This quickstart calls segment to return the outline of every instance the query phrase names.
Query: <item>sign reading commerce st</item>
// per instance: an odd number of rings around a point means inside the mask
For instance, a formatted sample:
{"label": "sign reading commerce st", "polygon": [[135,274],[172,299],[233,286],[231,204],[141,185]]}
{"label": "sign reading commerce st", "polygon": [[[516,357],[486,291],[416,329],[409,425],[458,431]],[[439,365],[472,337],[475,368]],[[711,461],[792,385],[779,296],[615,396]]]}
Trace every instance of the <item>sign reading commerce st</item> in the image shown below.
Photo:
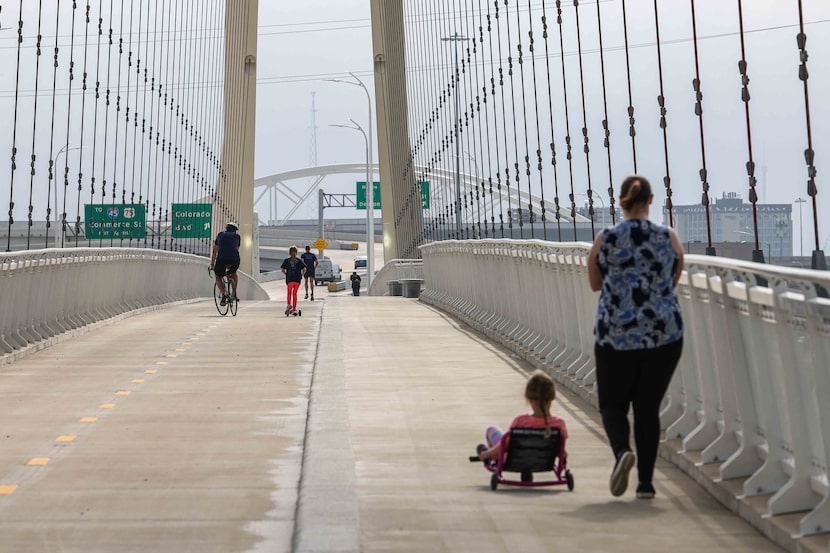
{"label": "sign reading commerce st", "polygon": [[212,204],[179,204],[175,203],[171,205],[173,210],[172,227],[172,238],[211,238]]}
{"label": "sign reading commerce st", "polygon": [[109,238],[116,239],[137,239],[146,237],[146,213],[144,204],[85,204],[85,235],[88,240]]}

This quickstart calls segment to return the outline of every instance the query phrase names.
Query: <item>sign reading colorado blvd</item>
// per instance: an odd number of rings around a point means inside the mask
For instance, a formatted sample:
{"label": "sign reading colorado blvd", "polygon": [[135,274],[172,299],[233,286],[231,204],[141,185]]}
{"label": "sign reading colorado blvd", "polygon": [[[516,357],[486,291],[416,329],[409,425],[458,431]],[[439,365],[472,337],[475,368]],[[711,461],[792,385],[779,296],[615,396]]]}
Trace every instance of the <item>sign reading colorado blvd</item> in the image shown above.
{"label": "sign reading colorado blvd", "polygon": [[131,239],[145,238],[146,234],[146,213],[144,204],[85,204],[85,235],[87,239],[102,239],[106,238]]}
{"label": "sign reading colorado blvd", "polygon": [[186,204],[174,203],[172,206],[173,215],[172,220],[172,238],[211,238],[212,204]]}
{"label": "sign reading colorado blvd", "polygon": [[[356,184],[356,208],[362,211],[366,209],[366,181],[358,181]],[[420,182],[420,192],[423,209],[430,209],[430,184],[428,181]],[[376,181],[373,184],[373,203],[374,209],[381,209],[380,183]]]}

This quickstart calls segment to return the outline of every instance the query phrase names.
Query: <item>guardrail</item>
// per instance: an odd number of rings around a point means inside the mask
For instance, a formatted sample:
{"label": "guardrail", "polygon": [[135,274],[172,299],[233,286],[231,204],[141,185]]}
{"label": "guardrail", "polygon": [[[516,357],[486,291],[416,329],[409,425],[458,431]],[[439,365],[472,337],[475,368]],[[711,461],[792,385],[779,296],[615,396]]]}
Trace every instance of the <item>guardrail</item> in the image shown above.
{"label": "guardrail", "polygon": [[[207,259],[195,255],[147,249],[113,248],[74,248],[65,249],[32,250],[10,253],[0,253],[0,354],[7,354],[71,330],[141,308],[200,297],[212,297],[214,280],[207,272]],[[250,276],[240,273],[239,297],[244,300],[266,300],[269,295]]]}
{"label": "guardrail", "polygon": [[[793,550],[793,537],[773,528],[776,515],[800,513],[795,534],[801,536],[830,531],[830,496],[828,488],[828,460],[830,456],[830,346],[830,273],[770,266],[715,257],[688,255],[677,293],[685,321],[684,353],[660,414],[666,438],[660,453],[681,465],[680,456],[694,460],[681,467],[700,481],[711,480],[710,492],[777,541]],[[437,242],[422,246],[426,287],[420,300],[445,310],[552,374],[556,379],[596,405],[594,390],[593,329],[598,295],[590,290],[586,265],[590,244],[507,240]],[[760,495],[763,512],[751,516],[739,502]],[[739,485],[730,487],[713,484],[723,479]]]}
{"label": "guardrail", "polygon": [[423,259],[394,259],[384,265],[382,269],[376,274],[370,286],[368,293],[369,296],[381,296],[388,295],[388,282],[393,280],[410,279],[424,279]]}

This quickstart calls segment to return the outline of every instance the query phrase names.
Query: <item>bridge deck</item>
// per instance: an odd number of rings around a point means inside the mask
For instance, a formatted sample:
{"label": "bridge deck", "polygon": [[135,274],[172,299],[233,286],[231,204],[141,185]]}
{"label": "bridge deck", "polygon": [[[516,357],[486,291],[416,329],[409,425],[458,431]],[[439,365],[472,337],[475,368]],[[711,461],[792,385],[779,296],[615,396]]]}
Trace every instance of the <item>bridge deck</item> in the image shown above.
{"label": "bridge deck", "polygon": [[[781,551],[673,467],[660,460],[654,501],[637,501],[631,491],[621,499],[612,498],[606,489],[611,460],[596,413],[562,390],[554,408],[570,425],[569,458],[577,489],[489,489],[489,473],[466,461],[488,423],[506,424],[522,410],[523,364],[441,314],[410,299],[343,297],[303,303],[303,318],[284,318],[280,301],[243,304],[237,318],[218,318],[211,302],[199,302],[139,315],[67,340],[0,369],[0,553],[43,551],[100,552],[361,551],[439,552],[566,551],[618,552]],[[48,459],[46,466],[27,466],[32,459]],[[283,285],[267,285],[281,298]]]}

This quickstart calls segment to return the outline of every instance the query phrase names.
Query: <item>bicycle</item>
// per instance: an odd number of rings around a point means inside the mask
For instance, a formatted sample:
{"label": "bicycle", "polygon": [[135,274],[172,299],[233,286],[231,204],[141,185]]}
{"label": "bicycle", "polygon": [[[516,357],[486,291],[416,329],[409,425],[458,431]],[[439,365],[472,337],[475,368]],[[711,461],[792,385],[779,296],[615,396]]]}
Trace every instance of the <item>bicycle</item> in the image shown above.
{"label": "bicycle", "polygon": [[[222,294],[219,288],[218,283],[214,283],[214,299],[217,310],[221,316],[226,316],[229,311],[235,318],[238,310],[238,300],[236,287],[230,274],[225,274],[222,278],[224,283],[226,292],[228,299],[224,306],[222,303]],[[208,272],[211,277],[213,272],[209,266]]]}

